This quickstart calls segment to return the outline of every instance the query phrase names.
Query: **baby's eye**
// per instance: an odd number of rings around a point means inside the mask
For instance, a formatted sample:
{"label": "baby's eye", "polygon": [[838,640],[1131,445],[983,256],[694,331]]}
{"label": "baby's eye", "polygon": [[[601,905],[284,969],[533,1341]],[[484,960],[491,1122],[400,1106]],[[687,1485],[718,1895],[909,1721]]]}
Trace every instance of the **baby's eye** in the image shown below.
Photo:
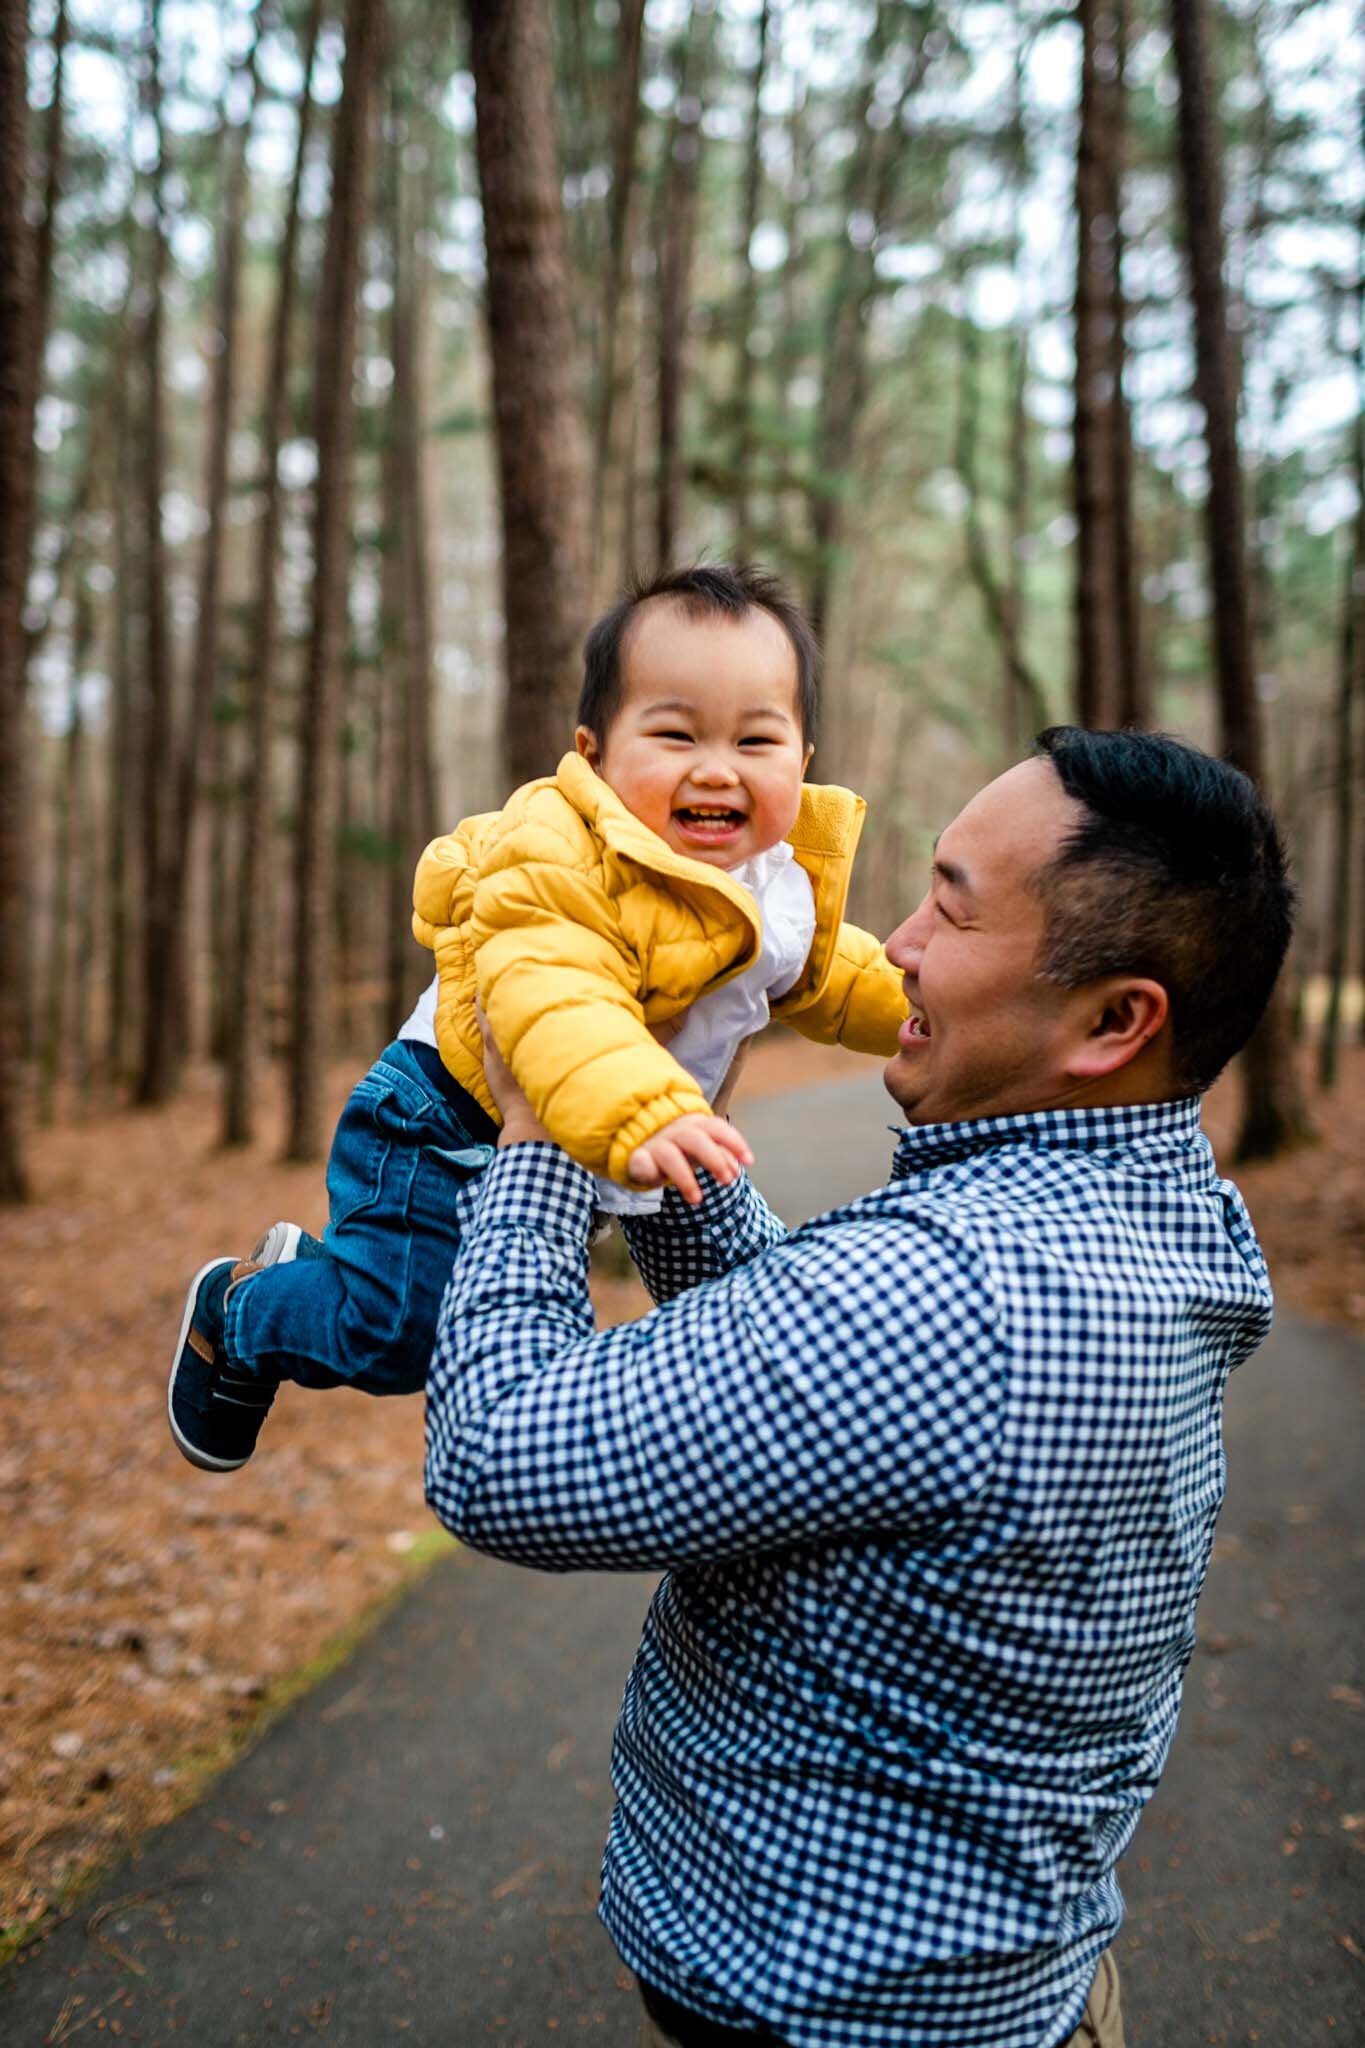
{"label": "baby's eye", "polygon": [[771,735],[750,735],[742,737],[739,743],[741,747],[761,748],[773,746],[777,743],[775,737]]}
{"label": "baby's eye", "polygon": [[651,736],[667,740],[676,740],[690,743],[692,736],[689,732],[676,729],[658,731]]}

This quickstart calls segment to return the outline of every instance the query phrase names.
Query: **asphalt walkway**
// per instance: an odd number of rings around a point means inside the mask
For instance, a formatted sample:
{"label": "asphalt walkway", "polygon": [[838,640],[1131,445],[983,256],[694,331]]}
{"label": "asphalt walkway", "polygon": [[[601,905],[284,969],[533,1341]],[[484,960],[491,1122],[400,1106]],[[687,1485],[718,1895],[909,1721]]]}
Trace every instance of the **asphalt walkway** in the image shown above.
{"label": "asphalt walkway", "polygon": [[[293,1710],[193,1811],[160,1832],[0,1979],[0,2042],[22,2048],[106,2038],[218,2048],[315,2039],[340,2048],[404,2041],[427,2048],[546,2048],[572,2041],[636,2048],[638,2005],[592,1909],[610,1798],[607,1770],[611,1728],[650,1587],[644,1578],[543,1577],[461,1554],[433,1572],[346,1665]],[[1234,1378],[1227,1411],[1230,1485],[1179,1734],[1166,1778],[1122,1871],[1130,1915],[1119,1943],[1131,2048],[1365,2043],[1365,1767],[1365,1674],[1361,1667],[1365,1345],[1284,1315],[1264,1352]],[[743,1118],[778,1206],[793,1220],[874,1183],[890,1152],[885,1103],[873,1075],[751,1105]]]}

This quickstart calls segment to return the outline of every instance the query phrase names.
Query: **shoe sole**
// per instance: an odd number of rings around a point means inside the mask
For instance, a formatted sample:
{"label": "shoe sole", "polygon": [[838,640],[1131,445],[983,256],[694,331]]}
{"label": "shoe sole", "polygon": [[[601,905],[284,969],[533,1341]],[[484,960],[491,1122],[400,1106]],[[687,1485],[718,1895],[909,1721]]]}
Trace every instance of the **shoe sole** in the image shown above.
{"label": "shoe sole", "polygon": [[215,1458],[190,1443],[178,1428],[173,1411],[173,1393],[176,1375],[189,1332],[198,1291],[209,1273],[223,1264],[232,1265],[236,1263],[235,1257],[230,1255],[210,1259],[199,1270],[190,1284],[175,1350],[167,1390],[167,1417],[173,1440],[185,1459],[199,1469],[214,1472],[230,1472],[241,1468],[248,1460],[244,1458],[229,1460]]}

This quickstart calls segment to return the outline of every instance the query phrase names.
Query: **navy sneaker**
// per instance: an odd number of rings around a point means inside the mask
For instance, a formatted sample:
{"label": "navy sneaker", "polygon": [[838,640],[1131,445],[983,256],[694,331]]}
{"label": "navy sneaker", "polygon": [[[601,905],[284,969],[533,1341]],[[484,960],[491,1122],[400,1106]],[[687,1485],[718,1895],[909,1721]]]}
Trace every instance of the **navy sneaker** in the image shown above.
{"label": "navy sneaker", "polygon": [[168,1420],[175,1443],[187,1460],[203,1470],[225,1472],[241,1468],[253,1453],[262,1424],[274,1400],[278,1382],[232,1365],[224,1349],[224,1304],[230,1287],[258,1270],[260,1263],[280,1262],[282,1246],[268,1262],[238,1261],[229,1257],[210,1260],[196,1275],[188,1291],[168,1387]]}

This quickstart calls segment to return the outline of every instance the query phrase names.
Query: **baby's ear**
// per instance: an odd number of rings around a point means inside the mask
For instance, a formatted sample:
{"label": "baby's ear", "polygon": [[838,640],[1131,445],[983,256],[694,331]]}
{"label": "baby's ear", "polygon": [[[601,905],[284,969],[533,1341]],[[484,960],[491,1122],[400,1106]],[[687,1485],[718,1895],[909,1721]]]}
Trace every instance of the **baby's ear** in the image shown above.
{"label": "baby's ear", "polygon": [[597,738],[591,729],[584,725],[576,727],[574,739],[577,752],[596,773],[600,771],[601,752]]}
{"label": "baby's ear", "polygon": [[813,756],[815,749],[813,744],[809,743],[805,747],[802,763],[802,774],[803,778],[809,766],[810,761]]}

